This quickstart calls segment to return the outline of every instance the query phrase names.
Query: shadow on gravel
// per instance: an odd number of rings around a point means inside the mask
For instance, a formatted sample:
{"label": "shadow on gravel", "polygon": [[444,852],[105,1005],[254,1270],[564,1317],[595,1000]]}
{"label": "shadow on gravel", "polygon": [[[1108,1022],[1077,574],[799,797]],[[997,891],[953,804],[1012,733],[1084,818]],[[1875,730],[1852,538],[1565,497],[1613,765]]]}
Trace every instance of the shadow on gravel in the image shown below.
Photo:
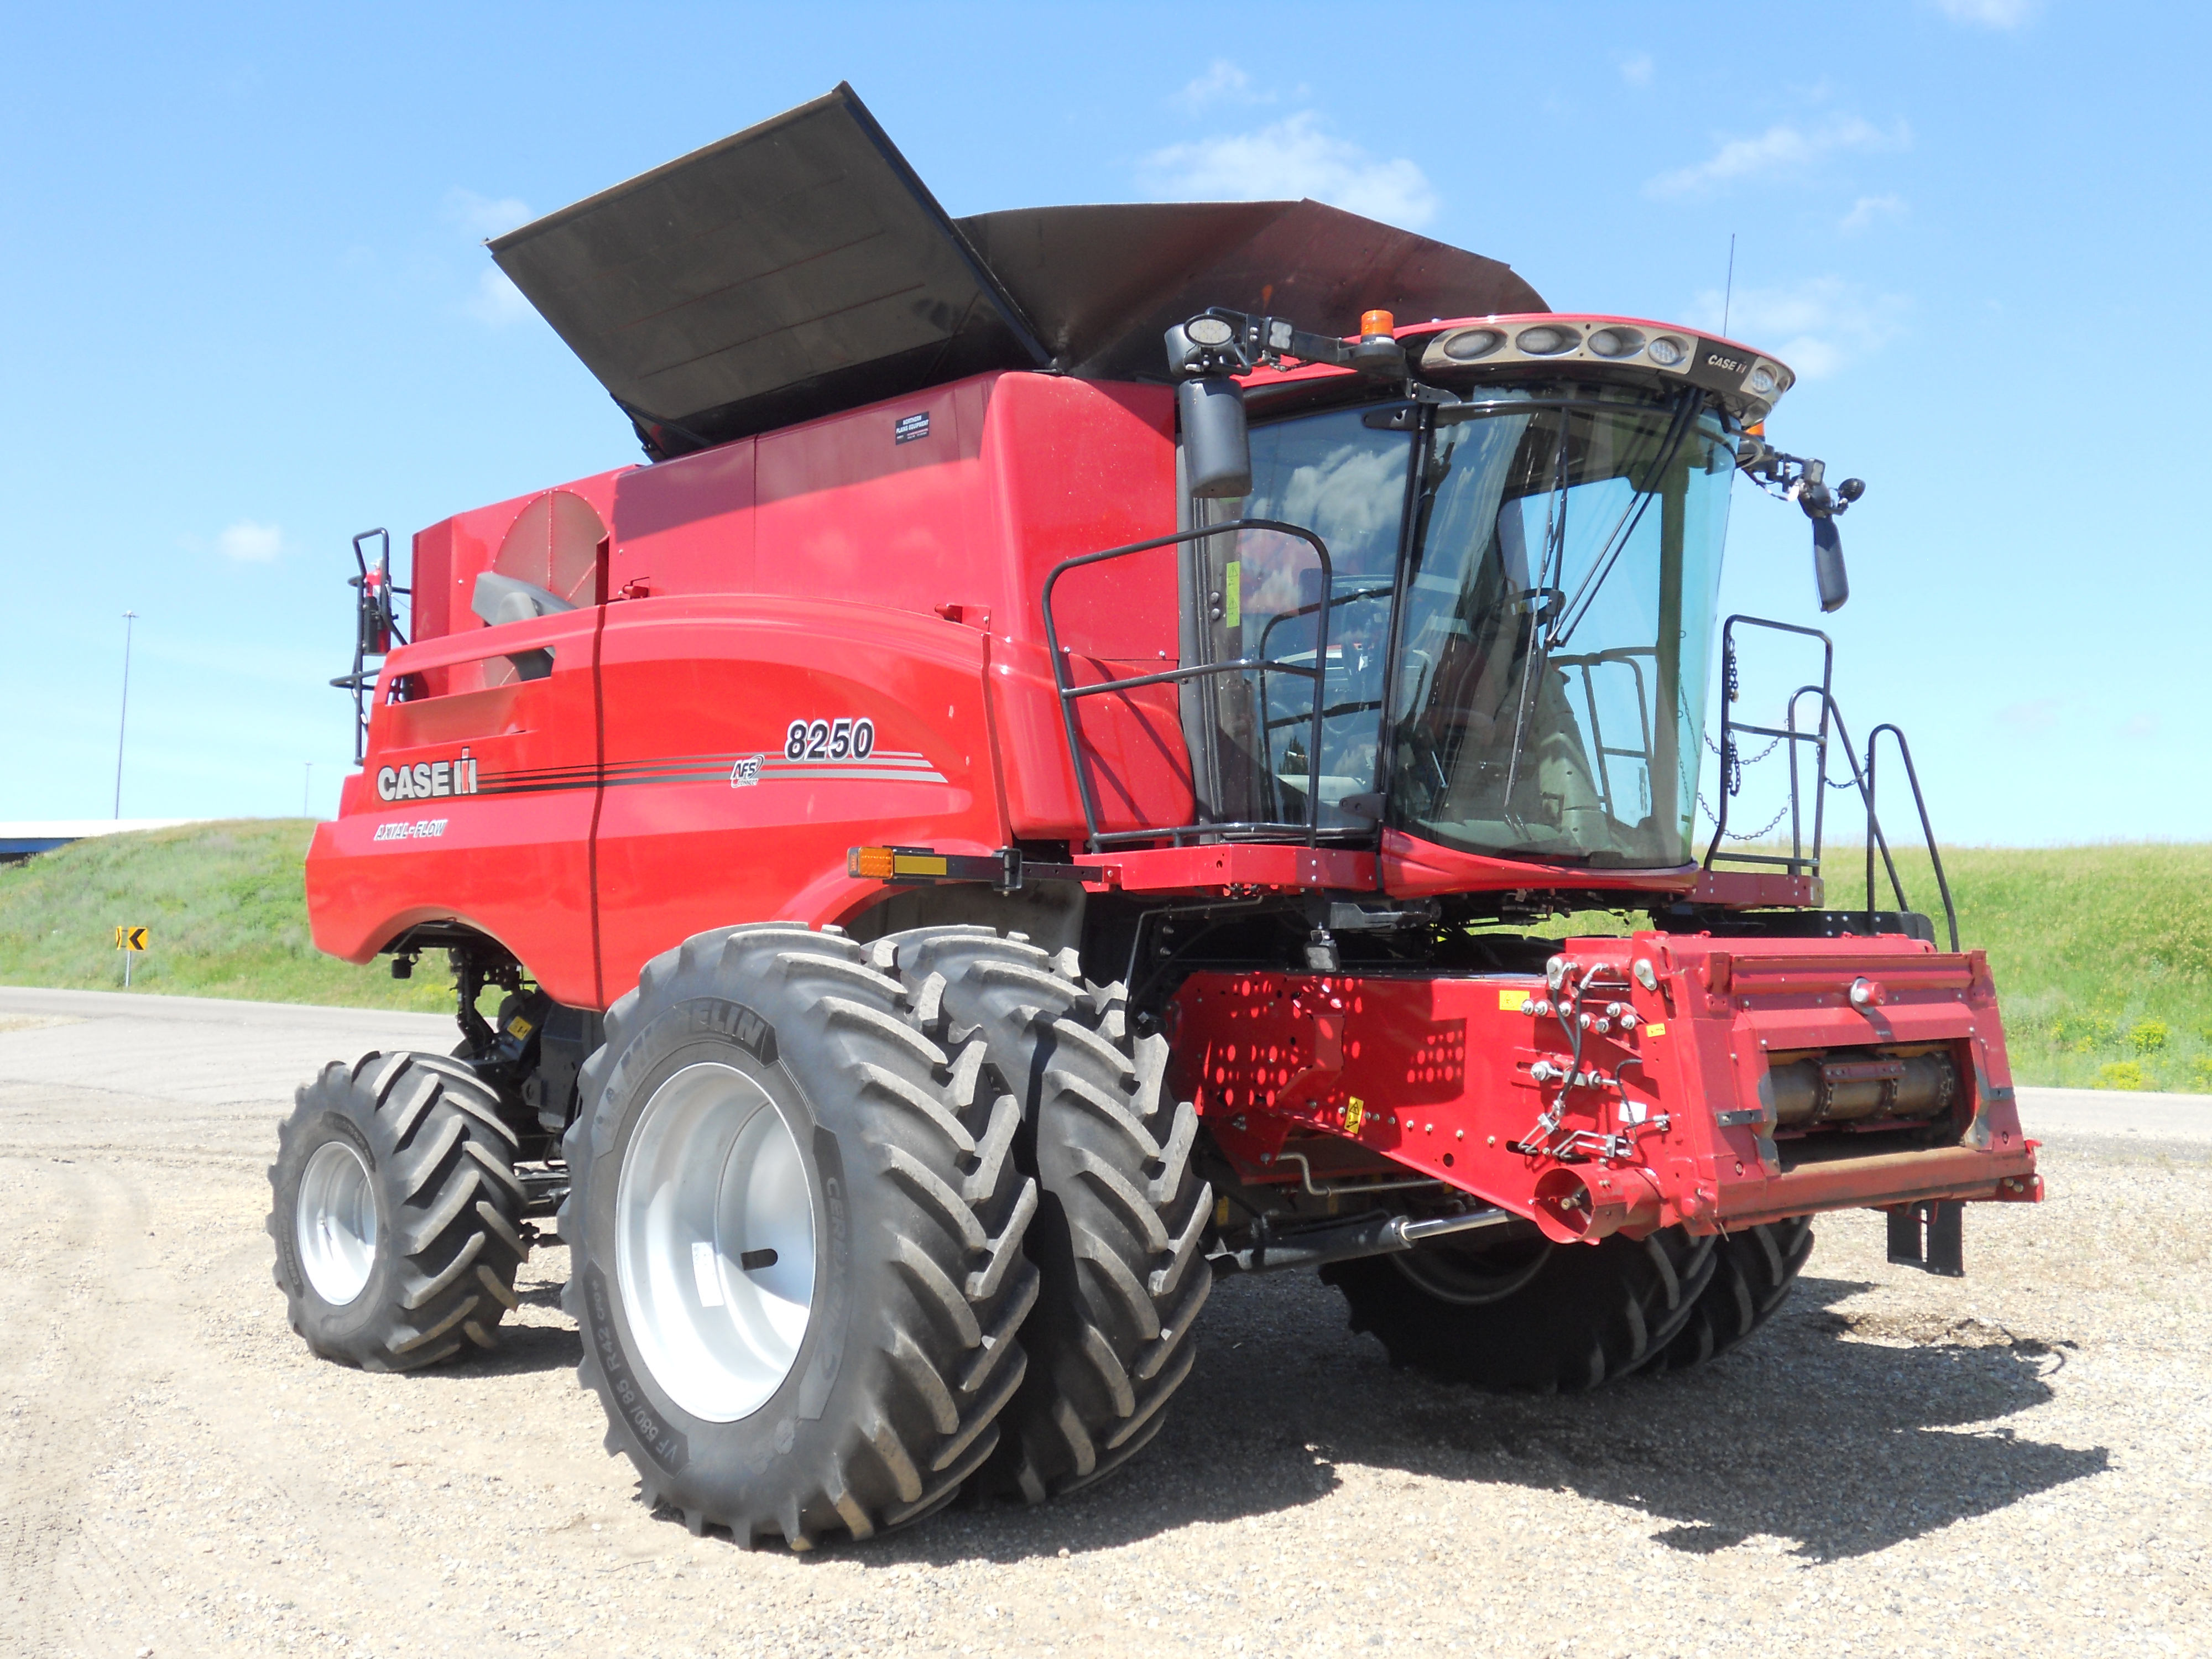
{"label": "shadow on gravel", "polygon": [[574,1326],[520,1325],[510,1322],[500,1327],[497,1347],[453,1361],[436,1370],[444,1376],[495,1377],[575,1369],[580,1362],[582,1349],[580,1334]]}
{"label": "shadow on gravel", "polygon": [[1993,1424],[2043,1402],[2064,1353],[2046,1343],[1968,1322],[1949,1328],[1893,1328],[1832,1310],[1866,1285],[1808,1277],[1776,1321],[1741,1350],[1696,1371],[1573,1397],[1493,1396],[1389,1370],[1378,1345],[1348,1333],[1338,1295],[1303,1276],[1225,1281],[1208,1304],[1200,1359],[1161,1437],[1126,1471],[1097,1490],[1029,1510],[1013,1505],[952,1512],[875,1545],[823,1553],[868,1565],[1015,1559],[1115,1547],[1182,1528],[1296,1509],[1333,1489],[1340,1465],[1442,1480],[1571,1492],[1666,1522],[1656,1540],[1692,1554],[1723,1551],[1759,1534],[1792,1541],[1800,1558],[1825,1561],[1869,1553],[2106,1468],[2108,1453],[2042,1443]]}

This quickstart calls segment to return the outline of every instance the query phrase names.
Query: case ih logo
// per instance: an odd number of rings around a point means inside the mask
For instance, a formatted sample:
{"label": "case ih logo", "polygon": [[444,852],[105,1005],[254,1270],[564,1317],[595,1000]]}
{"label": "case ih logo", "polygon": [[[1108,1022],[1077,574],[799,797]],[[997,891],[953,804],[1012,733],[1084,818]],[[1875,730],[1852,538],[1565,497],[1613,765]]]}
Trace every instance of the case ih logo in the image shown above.
{"label": "case ih logo", "polygon": [[440,798],[477,793],[477,763],[465,749],[459,759],[448,762],[419,763],[408,766],[382,768],[376,775],[376,790],[380,799],[386,801]]}
{"label": "case ih logo", "polygon": [[1708,365],[1732,374],[1742,372],[1746,366],[1742,362],[1718,352],[1709,352],[1705,360]]}

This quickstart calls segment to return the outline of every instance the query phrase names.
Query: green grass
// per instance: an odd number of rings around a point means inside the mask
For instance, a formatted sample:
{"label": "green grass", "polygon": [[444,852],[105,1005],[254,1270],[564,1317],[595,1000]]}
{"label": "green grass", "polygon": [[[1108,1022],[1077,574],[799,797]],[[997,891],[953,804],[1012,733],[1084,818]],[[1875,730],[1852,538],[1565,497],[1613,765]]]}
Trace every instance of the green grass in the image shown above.
{"label": "green grass", "polygon": [[[2212,1092],[2212,845],[2137,843],[2039,849],[1953,848],[1943,853],[1966,947],[1987,949],[2000,994],[2013,1066],[2021,1083]],[[1925,854],[1899,853],[1899,871],[1915,907],[1935,915],[1942,942],[1941,908]],[[1863,866],[1855,885],[1830,861],[1830,903],[1863,902]]]}
{"label": "green grass", "polygon": [[[2212,1091],[2212,844],[2123,844],[2042,849],[1952,848],[1944,852],[1966,946],[1987,949],[1998,984],[2016,1077],[2026,1084]],[[117,924],[148,924],[152,946],[134,965],[134,991],[448,1012],[451,981],[429,956],[411,981],[392,981],[384,962],[356,968],[314,951],[307,925],[300,872],[313,825],[305,820],[241,820],[94,839],[0,870],[0,984],[119,989],[123,968],[112,936]],[[1942,917],[1925,854],[1899,853],[1899,871],[1915,908]],[[1847,848],[1829,859],[1829,902],[1847,907],[1863,895]],[[1611,932],[1618,922],[1602,915],[1572,919],[1574,931]]]}
{"label": "green grass", "polygon": [[452,983],[434,957],[424,958],[413,981],[393,981],[384,960],[360,967],[323,955],[312,944],[305,908],[301,868],[313,825],[305,819],[248,819],[98,837],[0,868],[0,983],[113,991],[123,987],[123,955],[112,947],[117,925],[148,925],[150,945],[132,964],[132,990],[136,992],[441,1012],[453,1007]]}

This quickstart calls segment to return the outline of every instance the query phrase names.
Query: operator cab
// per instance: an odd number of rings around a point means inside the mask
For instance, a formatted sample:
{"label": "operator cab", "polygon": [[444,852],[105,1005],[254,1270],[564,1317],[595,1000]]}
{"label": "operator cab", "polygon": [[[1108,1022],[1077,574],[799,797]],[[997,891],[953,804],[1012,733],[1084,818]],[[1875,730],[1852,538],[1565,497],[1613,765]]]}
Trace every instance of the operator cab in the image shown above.
{"label": "operator cab", "polygon": [[[1187,662],[1256,666],[1191,680],[1183,702],[1203,821],[1223,827],[1313,823],[1326,840],[1367,839],[1381,825],[1459,852],[1594,869],[1675,869],[1696,861],[1692,842],[1717,596],[1734,473],[1765,451],[1759,424],[1794,378],[1784,365],[1741,346],[1649,321],[1547,313],[1393,327],[1386,313],[1369,313],[1361,331],[1370,348],[1395,341],[1401,356],[1376,369],[1262,361],[1237,378],[1249,427],[1247,476],[1199,479],[1187,498],[1188,528],[1245,525],[1189,544],[1184,571]],[[1310,543],[1252,520],[1309,528],[1327,545],[1328,575]],[[1318,755],[1312,755],[1316,684],[1322,699]]]}

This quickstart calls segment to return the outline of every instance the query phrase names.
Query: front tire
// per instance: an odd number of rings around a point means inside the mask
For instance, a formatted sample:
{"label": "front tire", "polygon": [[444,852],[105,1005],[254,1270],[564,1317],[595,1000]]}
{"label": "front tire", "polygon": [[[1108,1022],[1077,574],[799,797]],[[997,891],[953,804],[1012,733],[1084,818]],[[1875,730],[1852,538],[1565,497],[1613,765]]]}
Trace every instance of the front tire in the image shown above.
{"label": "front tire", "polygon": [[997,1448],[997,1418],[1024,1374],[1015,1331],[1036,1296],[1036,1277],[1020,1246],[1037,1194],[1011,1157],[1020,1113],[987,1073],[980,1041],[940,1046],[918,1029],[906,992],[842,937],[767,924],[704,933],[646,965],[639,987],[608,1012],[605,1044],[583,1068],[582,1109],[564,1140],[574,1184],[559,1228],[575,1252],[567,1303],[585,1338],[580,1379],[599,1395],[610,1420],[606,1447],[631,1459],[648,1500],[680,1509],[695,1533],[714,1523],[748,1544],[775,1536],[801,1550],[836,1532],[863,1539],[939,1508]]}
{"label": "front tire", "polygon": [[1071,951],[1054,955],[988,927],[956,925],[889,934],[872,946],[874,962],[902,978],[930,1030],[980,1033],[994,1066],[1021,1100],[1027,1127],[1023,1146],[1042,1191],[1026,1248],[1042,1279],[1037,1305],[1019,1333],[1030,1374],[1007,1414],[1003,1446],[975,1482],[978,1496],[1016,1497],[1031,1504],[1095,1483],[1124,1466],[1164,1426],[1167,1406],[1196,1358],[1191,1332],[1212,1285],[1212,1271],[1200,1251],[1212,1194],[1190,1163],[1199,1125],[1194,1108],[1164,1091],[1168,1040],[1129,1035],[1121,987],[1086,987]]}
{"label": "front tire", "polygon": [[1394,1365],[1415,1367],[1439,1378],[1498,1391],[1580,1394],[1633,1372],[1662,1350],[1693,1315],[1714,1268],[1714,1243],[1673,1227],[1639,1241],[1615,1235],[1592,1245],[1524,1239],[1462,1245],[1443,1242],[1402,1254],[1357,1259],[1324,1267],[1321,1276],[1344,1291],[1353,1330],[1377,1336]]}
{"label": "front tire", "polygon": [[1654,1357],[1648,1368],[1653,1375],[1692,1367],[1718,1357],[1747,1340],[1781,1308],[1808,1258],[1815,1241],[1810,1216],[1748,1227],[1719,1240],[1715,1246],[1716,1271],[1681,1328]]}
{"label": "front tire", "polygon": [[520,1226],[526,1194],[513,1170],[518,1139],[499,1116],[496,1093],[459,1061],[421,1053],[370,1054],[349,1068],[336,1062],[297,1092],[295,1112],[279,1128],[280,1155],[269,1171],[274,1200],[267,1224],[276,1246],[275,1280],[286,1295],[291,1326],[319,1355],[374,1371],[411,1370],[495,1342],[500,1319],[518,1304],[513,1283],[529,1246]]}

